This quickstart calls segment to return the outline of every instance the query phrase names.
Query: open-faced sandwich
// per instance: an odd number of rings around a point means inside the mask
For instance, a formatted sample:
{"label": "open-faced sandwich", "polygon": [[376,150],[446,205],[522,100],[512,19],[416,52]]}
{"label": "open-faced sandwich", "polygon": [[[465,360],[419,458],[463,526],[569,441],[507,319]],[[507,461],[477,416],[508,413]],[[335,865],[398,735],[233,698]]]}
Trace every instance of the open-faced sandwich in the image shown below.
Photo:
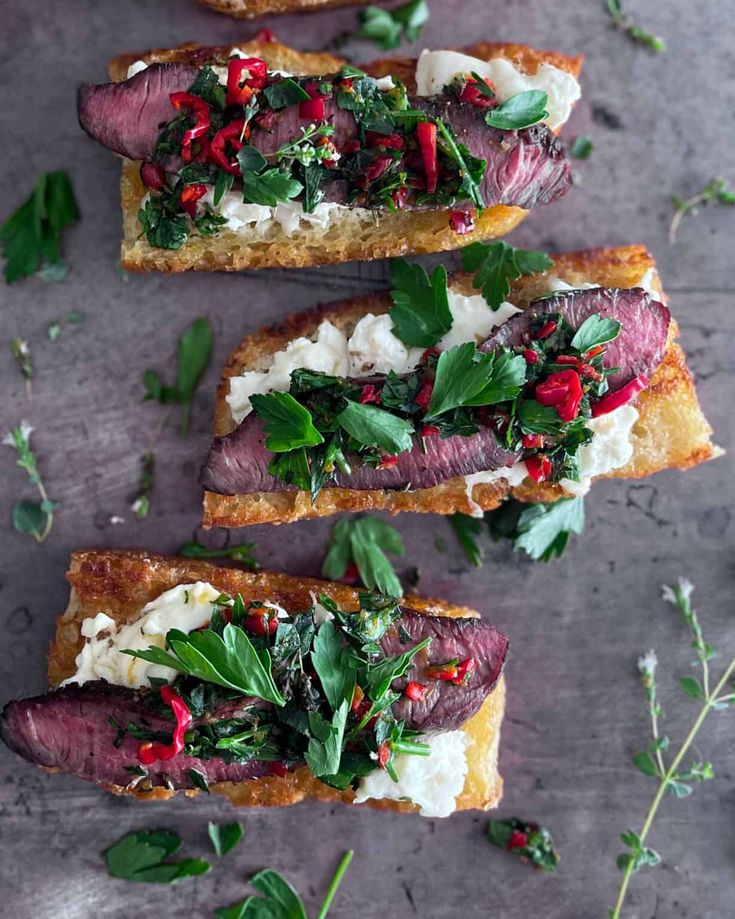
{"label": "open-faced sandwich", "polygon": [[246,338],[228,360],[217,398],[214,442],[202,472],[205,526],[235,527],[258,523],[279,523],[344,511],[375,510],[482,514],[510,495],[525,501],[545,501],[586,492],[595,478],[642,477],[669,467],[687,468],[717,455],[688,370],[651,256],[639,246],[548,256],[498,243],[469,246],[461,256],[469,273],[448,279],[442,267],[429,276],[417,265],[392,264],[392,291],[317,307]]}
{"label": "open-faced sandwich", "polygon": [[268,573],[253,574],[196,561],[133,552],[85,551],[74,553],[68,575],[72,593],[49,653],[50,690],[46,695],[8,703],[0,718],[0,735],[11,748],[32,763],[97,783],[112,793],[159,799],[209,788],[242,805],[285,805],[309,798],[376,805],[441,817],[458,810],[496,806],[503,791],[496,760],[505,699],[501,673],[508,646],[507,638],[471,610],[417,597],[396,600],[333,583]]}
{"label": "open-faced sandwich", "polygon": [[86,132],[124,159],[122,185],[124,224],[122,263],[126,269],[174,271],[306,266],[447,250],[469,241],[499,237],[514,228],[531,208],[563,196],[571,182],[569,163],[556,135],[581,92],[577,80],[582,60],[511,44],[480,43],[458,51],[424,52],[420,59],[382,60],[358,70],[332,54],[299,52],[275,42],[253,41],[234,48],[189,46],[115,58],[110,68],[113,83],[83,86],[79,93],[79,119]]}
{"label": "open-faced sandwich", "polygon": [[198,0],[202,4],[227,15],[242,19],[254,18],[270,14],[310,12],[348,6],[365,5],[370,0]]}

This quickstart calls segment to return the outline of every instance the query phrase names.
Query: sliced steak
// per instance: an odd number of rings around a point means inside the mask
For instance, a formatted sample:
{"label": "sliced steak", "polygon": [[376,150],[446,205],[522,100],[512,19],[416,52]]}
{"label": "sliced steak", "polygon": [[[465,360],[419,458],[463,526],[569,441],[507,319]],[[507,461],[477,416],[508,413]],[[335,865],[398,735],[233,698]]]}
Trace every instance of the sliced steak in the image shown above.
{"label": "sliced steak", "polygon": [[196,67],[183,64],[154,64],[121,83],[83,84],[78,90],[78,115],[81,126],[91,137],[114,152],[134,160],[150,159],[162,129],[177,114],[170,101],[170,93],[186,90],[192,85],[199,71]]}
{"label": "sliced steak", "polygon": [[603,366],[621,368],[607,379],[611,391],[618,389],[637,376],[642,375],[649,379],[664,358],[670,321],[670,313],[666,306],[655,300],[643,289],[592,288],[565,293],[535,301],[523,312],[515,315],[496,330],[481,346],[481,350],[488,351],[503,347],[515,347],[527,343],[532,323],[539,317],[550,314],[560,314],[574,329],[578,329],[587,318],[594,314],[617,320],[622,324],[617,338],[606,346]]}
{"label": "sliced steak", "polygon": [[[473,155],[488,162],[481,188],[486,205],[503,204],[528,208],[551,201],[565,193],[571,183],[571,172],[562,146],[546,125],[537,125],[518,132],[497,130],[484,124],[484,111],[443,96],[411,98],[410,105],[444,121]],[[134,160],[151,159],[163,126],[176,115],[169,98],[171,92],[188,90],[196,78],[199,69],[187,64],[154,64],[124,82],[81,86],[78,98],[79,121],[88,134],[113,151]],[[254,127],[250,142],[264,155],[275,153],[284,143],[298,138],[300,129],[310,122],[299,116],[299,107],[294,105],[272,114],[269,129]],[[333,141],[339,149],[359,133],[353,114],[338,107],[334,98],[325,99],[325,117],[334,127]],[[345,198],[341,188],[326,187],[324,200],[340,202]],[[181,165],[174,156],[165,167],[174,170]]]}
{"label": "sliced steak", "polygon": [[[427,687],[424,697],[418,701],[412,701],[405,696],[393,705],[393,714],[409,728],[425,732],[454,730],[459,728],[476,713],[499,679],[508,648],[508,640],[502,633],[481,619],[440,617],[424,615],[405,609],[401,617],[385,635],[380,644],[382,652],[387,656],[395,656],[405,652],[425,638],[431,637],[431,644],[416,655],[406,676],[393,682],[393,689],[401,692],[409,681],[417,681]],[[455,659],[460,662],[473,657],[476,667],[464,684],[455,685],[450,682],[428,679],[427,667],[444,664]]]}
{"label": "sliced steak", "polygon": [[[83,779],[105,785],[129,786],[137,776],[124,767],[138,765],[137,752],[140,742],[127,734],[119,748],[113,745],[118,731],[110,722],[110,717],[123,727],[131,721],[141,724],[144,718],[146,728],[171,735],[173,724],[147,708],[144,694],[134,690],[98,682],[72,684],[42,696],[10,702],[0,716],[0,736],[9,747],[26,759],[41,766],[75,775]],[[256,760],[241,764],[228,764],[221,759],[202,759],[180,755],[168,761],[157,761],[148,767],[148,778],[152,785],[188,789],[195,788],[188,770],[195,769],[209,784],[258,778],[271,773],[270,763]]]}
{"label": "sliced steak", "polygon": [[[425,438],[426,450],[417,445],[409,452],[398,454],[394,465],[382,469],[361,463],[348,475],[340,473],[325,487],[339,487],[357,490],[389,490],[430,488],[450,478],[509,466],[518,460],[520,454],[503,449],[492,430],[486,428],[471,436],[456,436],[444,439],[437,435]],[[208,457],[200,475],[200,484],[209,491],[230,495],[299,490],[270,474],[267,468],[274,455],[265,446],[266,437],[261,419],[252,413],[229,435],[215,438]]]}

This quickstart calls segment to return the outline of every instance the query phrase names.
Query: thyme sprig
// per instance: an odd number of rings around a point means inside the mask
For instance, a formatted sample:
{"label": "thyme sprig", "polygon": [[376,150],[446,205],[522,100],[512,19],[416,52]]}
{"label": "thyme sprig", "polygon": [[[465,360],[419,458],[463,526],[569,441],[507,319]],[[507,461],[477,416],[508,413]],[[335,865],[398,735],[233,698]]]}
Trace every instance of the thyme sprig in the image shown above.
{"label": "thyme sprig", "polygon": [[658,786],[639,833],[629,830],[620,836],[630,850],[618,856],[617,864],[623,875],[615,907],[609,911],[609,919],[619,919],[632,875],[642,866],[656,866],[661,860],[660,855],[645,844],[663,798],[667,792],[680,799],[692,793],[693,784],[713,778],[714,771],[710,761],[692,760],[688,766],[681,767],[710,711],[723,709],[735,703],[735,656],[731,659],[717,681],[710,672],[710,662],[716,655],[714,648],[705,641],[697,614],[691,603],[693,584],[682,578],[675,587],[663,586],[663,599],[678,608],[692,635],[691,647],[695,650],[697,660],[695,666],[701,667],[701,679],[688,675],[680,677],[680,686],[686,695],[701,700],[701,708],[686,736],[667,766],[665,756],[669,749],[669,737],[660,733],[659,724],[662,710],[657,698],[656,668],[657,659],[654,651],[649,651],[638,660],[638,667],[651,721],[651,740],[647,749],[636,754],[633,761],[640,771],[658,780]]}
{"label": "thyme sprig", "polygon": [[628,34],[631,39],[657,52],[666,52],[666,45],[663,39],[648,32],[638,26],[630,15],[623,12],[620,0],[606,0],[607,9],[616,26]]}
{"label": "thyme sprig", "polygon": [[18,455],[17,465],[26,471],[31,482],[38,490],[41,497],[40,503],[24,499],[15,504],[12,511],[13,526],[18,532],[31,534],[40,544],[49,536],[53,523],[53,512],[56,504],[50,500],[38,470],[37,460],[30,444],[30,438],[34,429],[29,422],[22,420],[18,426],[7,432],[1,442],[15,449]]}
{"label": "thyme sprig", "polygon": [[676,240],[677,233],[682,220],[689,213],[696,214],[698,206],[716,203],[731,206],[735,205],[735,191],[729,189],[724,179],[718,177],[710,181],[702,191],[688,199],[683,199],[675,195],[671,198],[675,211],[669,227],[669,241],[672,245]]}
{"label": "thyme sprig", "polygon": [[34,370],[30,347],[26,340],[17,337],[12,339],[11,344],[11,349],[12,355],[18,366],[26,382],[26,394],[29,399],[32,395],[32,381],[34,374]]}

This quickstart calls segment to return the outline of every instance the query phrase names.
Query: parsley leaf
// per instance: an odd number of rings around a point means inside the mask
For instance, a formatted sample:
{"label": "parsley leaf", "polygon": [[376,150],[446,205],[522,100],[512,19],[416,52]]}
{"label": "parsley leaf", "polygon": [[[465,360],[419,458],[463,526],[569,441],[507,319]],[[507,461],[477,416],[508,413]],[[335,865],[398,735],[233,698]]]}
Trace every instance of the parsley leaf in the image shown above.
{"label": "parsley leaf", "polygon": [[250,398],[254,412],[263,419],[265,431],[267,435],[266,448],[273,452],[287,452],[305,446],[312,446],[323,443],[323,437],[314,426],[310,412],[288,393],[276,392],[264,394],[255,394]]}
{"label": "parsley leaf", "polygon": [[211,867],[207,862],[200,859],[186,859],[176,862],[163,862],[181,846],[181,838],[174,833],[166,830],[151,831],[142,830],[127,834],[115,843],[103,853],[110,876],[138,882],[173,883],[183,878],[196,876],[208,872]]}
{"label": "parsley leaf", "polygon": [[394,304],[389,314],[393,323],[392,333],[407,345],[431,349],[451,328],[453,319],[448,302],[446,269],[442,266],[437,266],[429,277],[420,265],[397,260],[390,264],[391,282],[391,297]]}
{"label": "parsley leaf", "polygon": [[267,649],[257,651],[243,629],[230,623],[224,626],[221,636],[210,628],[184,633],[176,629],[168,630],[166,641],[171,653],[153,646],[142,652],[127,649],[122,652],[133,657],[164,665],[199,679],[239,691],[244,695],[255,696],[279,706],[286,704],[274,681],[271,669],[271,658]]}
{"label": "parsley leaf", "polygon": [[227,546],[217,549],[208,549],[197,541],[193,540],[182,545],[175,554],[185,557],[199,559],[215,559],[228,558],[253,570],[258,570],[261,566],[253,554],[255,543],[249,543],[233,546]]}
{"label": "parsley leaf", "polygon": [[339,770],[345,727],[351,701],[345,698],[335,712],[331,723],[316,711],[308,712],[308,721],[311,735],[305,757],[308,767],[317,778],[336,774]]}
{"label": "parsley leaf", "polygon": [[343,645],[341,636],[332,621],[326,621],[319,628],[314,639],[311,654],[311,659],[331,709],[336,712],[344,700],[351,703],[355,685],[355,671],[350,667],[351,655],[349,648]]}
{"label": "parsley leaf", "polygon": [[242,839],[243,835],[243,829],[242,824],[238,821],[228,823],[220,824],[209,822],[208,827],[208,834],[212,843],[215,852],[218,857],[222,857],[234,849]]}
{"label": "parsley leaf", "polygon": [[303,190],[303,185],[298,181],[275,166],[261,173],[249,172],[243,173],[243,202],[275,207],[280,203],[297,197]]}
{"label": "parsley leaf", "polygon": [[264,94],[271,108],[275,110],[279,110],[287,107],[310,99],[309,93],[304,89],[293,79],[286,78],[268,86],[264,90]]}
{"label": "parsley leaf", "polygon": [[342,519],[333,529],[321,572],[323,576],[331,580],[338,580],[345,576],[350,561],[354,561],[364,585],[371,590],[377,590],[388,596],[398,597],[403,595],[403,590],[394,569],[384,552],[402,556],[405,550],[401,536],[396,529],[383,521],[371,516],[365,516],[355,519]]}
{"label": "parsley leaf", "polygon": [[175,250],[179,249],[187,241],[189,230],[187,214],[172,212],[171,203],[165,195],[149,197],[145,204],[138,212],[138,218],[142,226],[149,244],[154,247]]}
{"label": "parsley leaf", "polygon": [[376,663],[368,666],[367,675],[367,692],[373,700],[382,700],[390,688],[392,682],[407,672],[415,655],[430,644],[432,637],[427,637],[406,652],[391,658],[384,658]]}
{"label": "parsley leaf", "polygon": [[545,92],[538,90],[527,90],[511,97],[496,107],[489,110],[484,117],[488,126],[504,130],[519,130],[535,124],[548,117],[548,112],[546,108],[548,101],[548,96]]}
{"label": "parsley leaf", "polygon": [[494,404],[515,398],[525,381],[527,366],[522,355],[514,355],[510,352],[501,351],[482,354],[472,342],[466,342],[441,353],[437,363],[435,380],[428,411],[427,418],[434,418],[443,413],[462,406],[480,406]]}
{"label": "parsley leaf", "polygon": [[483,527],[483,520],[466,514],[454,513],[449,519],[458,541],[471,564],[475,567],[481,567],[483,552],[476,538],[481,534]]}
{"label": "parsley leaf", "polygon": [[554,263],[544,252],[518,249],[502,241],[489,244],[476,242],[462,250],[461,257],[464,271],[475,272],[473,287],[480,290],[491,309],[497,310],[507,297],[510,291],[510,280],[548,270]]}
{"label": "parsley leaf", "polygon": [[529,823],[515,818],[505,821],[491,820],[488,827],[488,838],[492,844],[507,851],[511,851],[522,859],[529,861],[536,867],[546,872],[555,872],[559,859],[552,836],[549,831],[535,823]]}
{"label": "parsley leaf", "polygon": [[582,135],[576,137],[571,146],[570,151],[571,156],[577,159],[588,159],[593,151],[594,147],[592,140],[589,137]]}
{"label": "parsley leaf", "polygon": [[[0,240],[6,262],[4,271],[7,284],[32,275],[40,270],[46,271],[53,266],[62,267],[60,248],[60,233],[63,228],[76,222],[81,218],[68,175],[63,170],[51,173],[44,173],[39,177],[29,198],[15,210],[0,227]],[[48,272],[47,279],[56,279],[54,272]]]}
{"label": "parsley leaf", "polygon": [[336,421],[359,443],[369,446],[377,445],[381,449],[392,455],[398,453],[410,451],[412,447],[411,435],[414,430],[411,423],[375,406],[353,402],[348,402],[344,409],[336,416]]}
{"label": "parsley leaf", "polygon": [[618,337],[621,327],[621,322],[608,318],[603,318],[598,314],[591,314],[577,330],[570,344],[571,348],[584,353],[595,347],[612,341]]}
{"label": "parsley leaf", "polygon": [[410,1],[390,11],[374,6],[368,7],[360,16],[359,36],[372,40],[383,50],[390,50],[398,47],[403,36],[407,42],[415,42],[419,37],[424,26],[429,20],[429,11],[426,0],[408,0]]}
{"label": "parsley leaf", "polygon": [[567,544],[570,533],[581,534],[584,528],[584,500],[581,496],[548,503],[527,504],[512,500],[507,502],[499,508],[486,514],[486,519],[494,539],[509,538],[516,549],[523,550],[535,560],[547,561],[561,556]]}

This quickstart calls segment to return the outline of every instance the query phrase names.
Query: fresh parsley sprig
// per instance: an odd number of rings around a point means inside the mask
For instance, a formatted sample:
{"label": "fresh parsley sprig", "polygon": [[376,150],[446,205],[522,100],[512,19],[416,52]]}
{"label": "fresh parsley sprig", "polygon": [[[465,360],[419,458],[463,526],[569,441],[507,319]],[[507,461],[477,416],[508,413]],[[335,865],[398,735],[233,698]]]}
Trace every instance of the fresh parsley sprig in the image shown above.
{"label": "fresh parsley sprig", "polygon": [[[693,784],[714,778],[712,763],[695,758],[687,765],[683,764],[706,718],[712,711],[724,709],[735,704],[735,656],[731,659],[716,681],[710,671],[710,662],[716,655],[715,649],[705,641],[699,618],[691,602],[693,584],[681,578],[676,587],[663,586],[663,599],[678,608],[692,636],[691,646],[696,653],[696,665],[701,671],[701,679],[690,675],[680,677],[681,690],[689,697],[700,700],[701,707],[690,729],[676,752],[671,754],[669,737],[660,733],[661,707],[657,699],[656,667],[658,662],[654,651],[649,651],[638,660],[638,668],[651,721],[651,740],[646,750],[639,752],[632,761],[643,774],[656,780],[657,788],[639,832],[629,830],[620,835],[628,850],[618,857],[617,863],[623,875],[615,906],[609,913],[610,919],[620,919],[632,875],[643,866],[654,866],[660,863],[662,857],[647,845],[647,838],[666,792],[679,799],[692,794]],[[667,765],[666,756],[671,757]]]}
{"label": "fresh parsley sprig", "polygon": [[430,421],[447,412],[460,407],[480,407],[512,400],[517,396],[525,382],[527,365],[522,355],[514,355],[509,351],[501,350],[481,353],[473,342],[467,342],[442,352],[437,361],[434,385],[426,417]]}
{"label": "fresh parsley sprig", "polygon": [[696,215],[698,206],[717,203],[729,206],[735,205],[735,191],[730,189],[723,178],[715,178],[700,192],[687,199],[683,199],[677,196],[672,196],[672,200],[675,210],[669,229],[669,242],[674,244],[682,219],[689,213]]}
{"label": "fresh parsley sprig", "polygon": [[620,0],[606,0],[607,9],[616,26],[629,35],[632,40],[644,45],[657,52],[666,52],[666,45],[663,39],[648,32],[637,25],[631,16],[623,11]]}
{"label": "fresh parsley sprig", "polygon": [[432,348],[452,327],[453,319],[448,300],[447,272],[443,266],[437,266],[430,275],[419,265],[397,260],[390,262],[391,298],[394,304],[389,313],[393,324],[392,333],[407,345],[425,348]]}
{"label": "fresh parsley sprig", "polygon": [[403,556],[405,550],[402,538],[396,529],[378,518],[365,515],[356,519],[346,518],[338,522],[333,529],[321,571],[322,575],[331,580],[339,580],[344,577],[351,562],[355,564],[363,584],[370,590],[376,589],[386,596],[399,597],[403,595],[403,590],[395,570],[385,553]]}
{"label": "fresh parsley sprig", "polygon": [[5,280],[9,284],[39,272],[43,280],[60,280],[66,275],[66,266],[61,257],[60,246],[61,229],[78,221],[80,214],[68,174],[62,171],[43,173],[38,179],[30,196],[0,227],[0,241],[5,259]]}
{"label": "fresh parsley sprig", "polygon": [[213,342],[212,328],[208,318],[198,318],[193,322],[179,339],[177,346],[177,383],[175,387],[167,386],[156,371],[148,370],[143,375],[145,390],[144,400],[155,400],[163,404],[177,403],[182,405],[182,414],[181,431],[184,437],[188,432],[191,406],[195,390],[210,360]]}
{"label": "fresh parsley sprig", "polygon": [[182,545],[177,551],[177,555],[197,559],[217,559],[228,558],[252,570],[259,570],[261,566],[253,554],[256,547],[256,543],[248,543],[232,546],[226,546],[216,549],[208,549],[196,540],[192,540]]}
{"label": "fresh parsley sprig", "polygon": [[43,542],[51,532],[53,521],[53,512],[57,505],[49,497],[39,472],[35,454],[31,447],[30,438],[34,429],[29,422],[22,420],[19,425],[6,433],[1,442],[17,450],[17,465],[26,471],[31,483],[36,486],[41,498],[40,502],[23,499],[14,505],[12,511],[12,523],[16,531],[32,535],[38,543]]}
{"label": "fresh parsley sprig", "polygon": [[542,251],[517,249],[501,240],[490,244],[474,243],[461,250],[462,265],[465,271],[474,272],[473,287],[480,290],[491,309],[497,310],[510,293],[510,281],[521,277],[543,272],[553,267],[553,261]]}
{"label": "fresh parsley sprig", "polygon": [[489,126],[503,130],[520,130],[533,125],[547,118],[549,114],[547,110],[548,94],[539,90],[527,90],[511,97],[499,105],[489,110],[485,115],[485,121]]}
{"label": "fresh parsley sprig", "polygon": [[187,858],[176,862],[164,861],[180,848],[181,839],[176,833],[166,830],[142,830],[128,833],[105,851],[104,856],[110,876],[130,881],[150,883],[173,883],[187,877],[192,877],[207,873],[212,866],[204,860]]}
{"label": "fresh parsley sprig", "polygon": [[408,42],[414,42],[419,38],[424,26],[429,21],[429,10],[426,0],[411,0],[391,10],[385,10],[376,6],[370,6],[359,16],[360,26],[357,35],[371,40],[383,50],[391,50],[399,46],[403,38]]}

